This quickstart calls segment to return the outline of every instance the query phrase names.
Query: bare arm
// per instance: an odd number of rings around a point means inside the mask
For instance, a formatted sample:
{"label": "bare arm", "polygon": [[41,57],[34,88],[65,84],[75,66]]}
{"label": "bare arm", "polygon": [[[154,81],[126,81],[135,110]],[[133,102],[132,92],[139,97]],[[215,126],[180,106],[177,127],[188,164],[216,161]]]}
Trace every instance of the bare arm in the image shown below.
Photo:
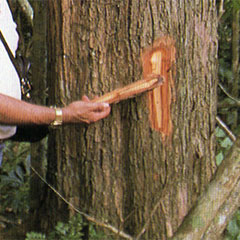
{"label": "bare arm", "polygon": [[[41,124],[49,125],[51,123],[55,120],[55,110],[47,107],[32,104],[12,98],[2,94],[0,94],[0,123],[9,125],[32,124],[40,125]],[[97,121],[107,116],[110,112],[110,108],[108,104],[102,103],[92,103],[85,95],[81,101],[77,101],[72,103],[68,106],[63,108],[63,123],[76,123],[85,122],[89,123]]]}

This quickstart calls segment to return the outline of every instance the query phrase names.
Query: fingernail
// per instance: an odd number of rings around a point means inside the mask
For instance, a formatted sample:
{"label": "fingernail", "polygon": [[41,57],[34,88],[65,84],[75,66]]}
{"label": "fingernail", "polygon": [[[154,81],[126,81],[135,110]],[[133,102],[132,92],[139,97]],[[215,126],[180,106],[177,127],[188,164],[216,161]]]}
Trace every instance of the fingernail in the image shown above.
{"label": "fingernail", "polygon": [[109,104],[107,103],[103,103],[103,106],[107,108],[108,106],[109,108]]}

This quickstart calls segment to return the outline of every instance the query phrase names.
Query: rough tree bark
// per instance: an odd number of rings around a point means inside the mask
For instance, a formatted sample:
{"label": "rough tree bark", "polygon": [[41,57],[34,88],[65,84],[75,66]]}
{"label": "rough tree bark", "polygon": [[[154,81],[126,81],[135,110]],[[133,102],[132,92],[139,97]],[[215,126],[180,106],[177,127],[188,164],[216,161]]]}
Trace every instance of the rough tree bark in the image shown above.
{"label": "rough tree bark", "polygon": [[[31,59],[32,77],[33,90],[31,91],[32,101],[37,104],[46,105],[47,94],[46,92],[47,64],[47,54],[46,43],[47,39],[46,36],[47,30],[46,32],[47,22],[46,15],[47,2],[44,0],[37,1],[33,0],[30,3],[34,10],[33,32],[32,43]],[[32,174],[30,182],[30,227],[32,231],[40,231],[38,220],[38,210],[41,203],[41,197],[43,194],[43,188],[44,184],[38,176],[34,174]],[[43,177],[45,174],[44,165],[46,165],[46,157],[47,149],[46,138],[41,141],[36,143],[31,143],[31,164]]]}
{"label": "rough tree bark", "polygon": [[[205,189],[215,171],[215,139],[214,134],[216,110],[216,93],[217,73],[216,69],[217,47],[217,21],[215,1],[209,0],[179,0],[107,1],[101,0],[97,1],[49,0],[48,47],[49,86],[51,91],[51,102],[61,106],[79,98],[86,93],[91,97],[102,94],[140,79],[142,74],[141,53],[144,48],[150,45],[160,36],[169,36],[176,41],[176,59],[173,90],[176,99],[171,106],[173,129],[172,137],[164,144],[159,133],[151,129],[149,124],[147,99],[145,94],[138,97],[112,106],[111,117],[91,125],[66,126],[55,131],[50,136],[47,180],[74,205],[89,214],[106,221],[133,236],[138,236],[142,230],[141,239],[165,239],[172,236],[201,192]],[[46,229],[54,225],[57,220],[66,220],[72,213],[68,206],[53,193],[49,188],[42,198],[43,205],[39,212],[43,214],[40,219],[42,228]],[[145,223],[146,230],[142,231]]]}

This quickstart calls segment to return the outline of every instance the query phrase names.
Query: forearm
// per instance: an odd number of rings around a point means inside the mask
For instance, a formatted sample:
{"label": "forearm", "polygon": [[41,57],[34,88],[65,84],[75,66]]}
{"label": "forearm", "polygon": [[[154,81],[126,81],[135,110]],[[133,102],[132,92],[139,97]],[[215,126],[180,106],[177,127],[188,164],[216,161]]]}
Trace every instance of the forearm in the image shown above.
{"label": "forearm", "polygon": [[[56,113],[54,109],[47,107],[32,104],[22,101],[16,99],[2,94],[0,94],[0,124],[13,125],[24,125],[28,124],[35,125],[49,125],[54,121],[56,117]],[[82,100],[74,102],[63,108],[62,109],[62,118],[63,124],[74,123],[79,123],[84,122],[89,123],[94,122],[106,117],[110,112],[110,108],[109,104],[103,103],[92,103],[85,95]]]}
{"label": "forearm", "polygon": [[0,123],[3,124],[12,125],[31,124],[42,125],[40,124],[46,125],[48,125],[55,120],[55,110],[47,107],[30,104],[26,102],[15,99],[2,94],[0,94]]}

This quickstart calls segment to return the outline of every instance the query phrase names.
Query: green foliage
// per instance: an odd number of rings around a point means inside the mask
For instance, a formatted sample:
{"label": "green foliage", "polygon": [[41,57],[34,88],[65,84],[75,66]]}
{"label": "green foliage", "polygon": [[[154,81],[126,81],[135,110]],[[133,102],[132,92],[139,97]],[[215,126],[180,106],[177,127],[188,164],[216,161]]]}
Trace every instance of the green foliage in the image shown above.
{"label": "green foliage", "polygon": [[[239,0],[234,1],[235,3],[231,0],[224,0],[224,13],[221,18],[219,22],[218,28],[219,40],[218,58],[219,70],[218,74],[219,76],[219,81],[225,88],[227,92],[231,93],[232,88],[233,84],[232,59],[232,24],[233,8],[235,8],[239,2]],[[218,102],[225,105],[226,107],[218,108],[218,114],[224,121],[228,126],[232,125],[235,118],[233,115],[233,111],[237,109],[229,109],[229,105],[233,102],[223,91],[219,89],[218,94]],[[221,155],[217,158],[220,159]]]}
{"label": "green foliage", "polygon": [[[224,13],[221,18],[219,22],[218,28],[219,40],[218,61],[219,65],[219,81],[225,88],[228,93],[232,94],[234,75],[233,77],[232,64],[232,39],[233,31],[232,33],[233,10],[240,10],[240,0],[224,0]],[[230,105],[234,103],[223,91],[219,89],[218,94],[218,99],[219,105],[223,104],[225,107],[218,108],[218,114],[224,121],[228,126],[236,126],[236,113],[233,113],[238,109],[235,107],[230,109]],[[235,128],[231,130],[235,133]],[[238,95],[234,97],[239,98]],[[221,0],[218,1],[218,5]]]}
{"label": "green foliage", "polygon": [[216,158],[216,164],[219,166],[223,160],[229,150],[233,144],[233,142],[231,140],[225,133],[221,128],[217,127],[216,130],[217,149]]}
{"label": "green foliage", "polygon": [[240,8],[240,0],[232,0],[233,8],[239,10]]}
{"label": "green foliage", "polygon": [[232,219],[229,223],[226,229],[225,233],[224,240],[240,240],[240,210],[238,210],[235,214]]}
{"label": "green foliage", "polygon": [[[12,170],[16,168],[16,166],[23,163],[25,166],[26,160],[26,158],[30,156],[30,144],[28,143],[16,143],[9,141],[5,143],[4,154],[2,169],[3,172],[9,172]],[[30,168],[26,168],[27,171],[30,172]]]}
{"label": "green foliage", "polygon": [[89,228],[90,236],[89,240],[109,240],[113,239],[109,236],[108,236],[102,232],[100,231],[96,231],[96,228],[92,225],[90,225]]}
{"label": "green foliage", "polygon": [[[62,240],[79,240],[84,239],[83,228],[87,226],[87,223],[83,221],[82,215],[78,214],[77,214],[68,221],[70,222],[66,223],[58,222],[53,232],[51,232],[46,238],[46,235],[39,233],[32,232],[28,233],[27,234],[25,240],[57,240],[55,239]],[[111,238],[110,238],[103,233],[101,232],[97,232],[93,225],[89,225],[89,240],[111,240]]]}
{"label": "green foliage", "polygon": [[27,233],[25,240],[46,240],[46,236],[45,235],[40,233],[30,232],[31,233]]}
{"label": "green foliage", "polygon": [[[220,20],[218,29],[219,37],[219,49],[218,53],[219,71],[219,80],[225,87],[227,91],[231,94],[232,86],[233,82],[232,61],[232,30],[233,10],[240,10],[240,0],[224,0],[224,13]],[[217,150],[216,155],[216,162],[218,166],[223,160],[233,143],[219,127],[217,127],[216,130]],[[229,223],[225,232],[224,237],[223,235],[224,240],[240,240],[240,211],[238,210],[232,219]],[[232,126],[234,117],[233,112],[237,109],[227,107],[218,109],[218,113],[228,126]],[[233,101],[227,97],[222,91],[218,91],[218,99],[219,103],[226,103],[226,106]],[[231,129],[235,134],[239,134],[239,129]],[[220,0],[216,2],[220,4]]]}
{"label": "green foliage", "polygon": [[82,218],[80,214],[76,215],[72,218],[71,218],[67,224],[65,224],[61,222],[59,222],[55,228],[55,231],[53,232],[49,235],[49,239],[69,240],[77,240],[82,239],[83,235],[83,231],[82,231],[85,224]]}
{"label": "green foliage", "polygon": [[29,209],[29,188],[30,166],[29,144],[24,143],[16,144],[11,142],[7,142],[4,151],[4,158],[1,170],[0,179],[0,190],[1,194],[0,203],[0,212],[3,212],[6,208],[11,209],[14,213],[23,214],[27,213]]}

